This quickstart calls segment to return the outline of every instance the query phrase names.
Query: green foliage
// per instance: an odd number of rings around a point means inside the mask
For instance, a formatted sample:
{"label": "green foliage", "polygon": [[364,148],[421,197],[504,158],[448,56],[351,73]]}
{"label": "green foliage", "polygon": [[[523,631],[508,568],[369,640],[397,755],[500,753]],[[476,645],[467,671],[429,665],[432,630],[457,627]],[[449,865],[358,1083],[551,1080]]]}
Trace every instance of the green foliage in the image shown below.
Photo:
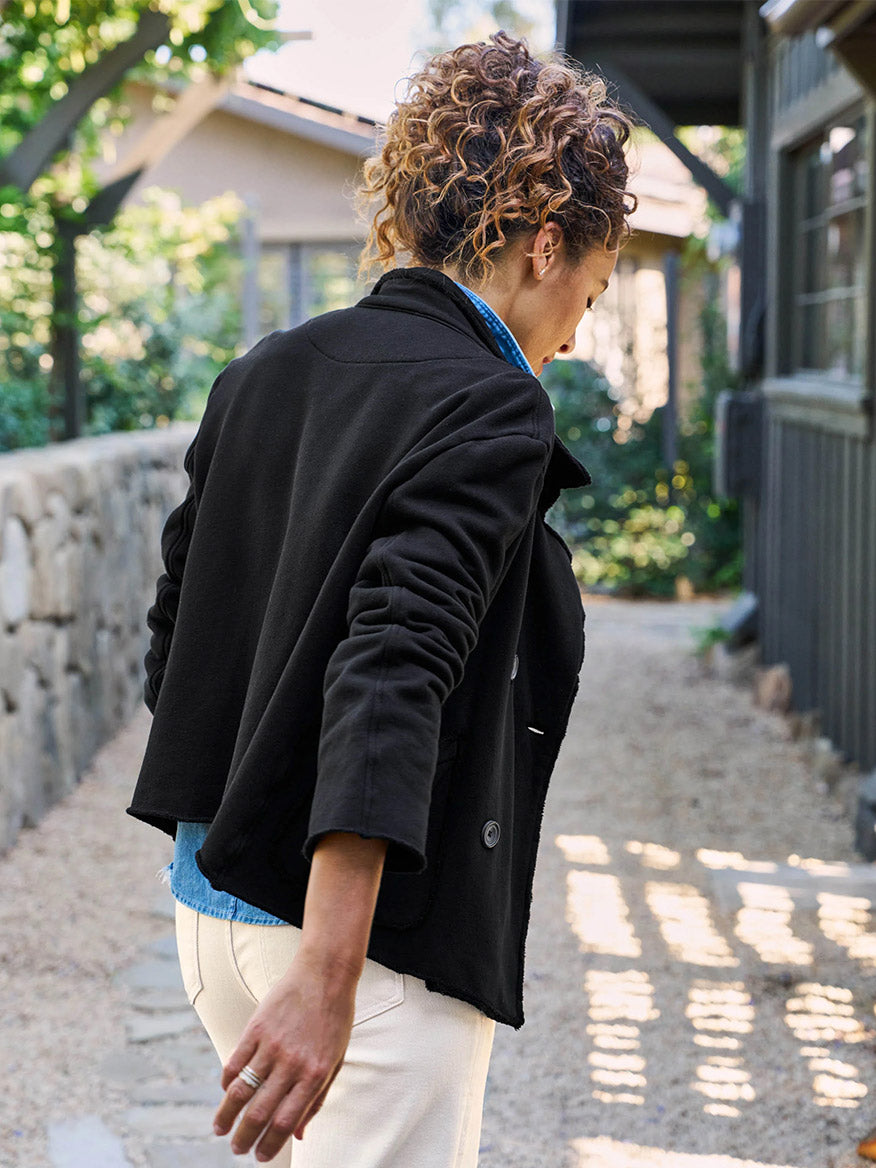
{"label": "green foliage", "polygon": [[[74,6],[61,0],[12,0],[3,7],[0,55],[0,158],[7,156],[66,94],[77,78],[134,34],[139,17],[155,5],[147,0],[80,0]],[[223,75],[259,48],[277,48],[280,42],[275,33],[254,26],[246,17],[241,3],[218,0],[162,0],[160,8],[171,21],[167,44],[145,54],[143,60],[127,72],[125,80],[134,78],[159,83],[172,75],[195,82],[209,72]],[[100,187],[91,163],[100,154],[103,137],[121,134],[131,115],[122,98],[123,81],[93,103],[47,170],[26,193],[12,185],[0,186],[0,230],[28,231],[28,214],[38,207],[62,207],[69,218],[81,218]],[[277,0],[261,0],[259,15],[270,18],[276,14]]]}
{"label": "green foliage", "polygon": [[[47,386],[38,371],[27,377],[7,377],[2,379],[2,408],[0,412],[0,451],[47,445],[49,436],[48,409],[49,402]],[[21,354],[26,358],[33,355],[25,352]]]}
{"label": "green foliage", "polygon": [[[236,232],[242,205],[234,195],[222,196],[195,207],[184,207],[178,195],[152,187],[143,193],[144,203],[122,210],[111,228],[79,238],[77,252],[80,291],[81,375],[86,392],[86,435],[160,425],[179,417],[199,418],[209,388],[219,371],[235,354],[241,330],[239,295],[241,276]],[[49,439],[50,313],[51,271],[40,260],[34,240],[8,235],[2,241],[7,262],[0,271],[0,384],[4,400],[0,418],[0,450],[43,444]]]}
{"label": "green foliage", "polygon": [[695,626],[690,630],[694,641],[693,651],[696,656],[705,656],[709,649],[716,644],[728,641],[731,635],[729,630],[719,623],[705,626]]}
{"label": "green foliage", "polygon": [[[79,237],[77,270],[83,294],[80,323],[83,328],[82,376],[87,388],[88,432],[147,424],[191,408],[191,390],[228,358],[238,333],[229,274],[230,255],[210,233],[217,224],[228,235],[228,211],[212,213],[188,239],[171,237],[181,217],[153,209],[139,229],[136,211],[99,246],[87,234]],[[268,26],[277,13],[277,0],[88,0],[8,0],[0,17],[0,158],[8,156],[68,92],[77,79],[134,34],[138,20],[148,9],[159,8],[169,19],[168,43],[147,54],[125,77],[160,83],[171,76],[195,82],[209,73],[224,74],[260,48],[277,48],[280,40]],[[0,450],[49,440],[49,414],[61,408],[48,400],[52,327],[62,323],[60,310],[53,308],[52,270],[56,270],[61,244],[56,233],[59,220],[81,224],[100,185],[92,164],[107,138],[121,134],[130,117],[121,82],[93,103],[45,170],[26,192],[12,185],[0,187],[0,298],[3,309],[0,362],[3,408],[0,420]],[[186,264],[201,272],[202,286],[186,277]],[[99,308],[102,282],[111,284],[104,308]],[[173,97],[155,98],[170,106]]]}
{"label": "green foliage", "polygon": [[50,338],[49,322],[51,287],[50,259],[41,255],[33,237],[6,235],[0,238],[0,395],[0,451],[44,444],[48,441],[48,371],[52,362],[47,352]]}
{"label": "green foliage", "polygon": [[[716,296],[706,295],[700,318],[702,382],[694,407],[677,436],[678,459],[670,469],[662,464],[662,412],[654,411],[644,423],[623,412],[616,392],[595,369],[579,361],[553,361],[542,374],[542,381],[553,402],[558,435],[589,470],[594,482],[582,490],[564,493],[549,517],[573,549],[576,573],[584,586],[629,595],[673,595],[678,577],[686,577],[697,592],[739,588],[743,566],[737,500],[716,497],[711,487],[714,452],[714,406],[718,391],[735,386],[736,378],[730,369],[723,340],[724,326]],[[685,256],[686,279],[709,280],[713,274],[700,241],[690,241]]]}
{"label": "green foliage", "polygon": [[[737,197],[743,194],[747,138],[747,130],[743,127],[713,126],[690,126],[677,128],[677,136],[691,151],[703,159],[721,177]],[[724,220],[724,214],[710,197],[706,206],[707,217],[713,221]]]}
{"label": "green foliage", "polygon": [[155,187],[144,193],[144,204],[124,210],[111,229],[80,239],[79,260],[84,354],[82,379],[86,386],[89,433],[153,426],[175,418],[200,416],[199,404],[222,367],[234,356],[241,331],[239,287],[241,282],[239,253],[235,246],[238,219],[243,207],[235,195],[222,196],[195,207],[184,207],[176,194]]}
{"label": "green foliage", "polygon": [[[236,66],[259,48],[280,46],[277,35],[248,21],[244,3],[221,0],[161,0],[160,5],[148,0],[61,0],[10,0],[2,6],[3,51],[0,55],[0,156],[6,156],[28,130],[38,123],[56,101],[66,95],[71,83],[104,55],[132,37],[140,17],[150,9],[159,9],[169,18],[170,30],[160,65],[153,50],[148,53],[139,69],[153,80],[174,73],[196,80],[206,66],[220,75]],[[276,17],[277,0],[260,0],[258,7],[259,25]],[[104,125],[104,118],[97,118],[97,129]]]}
{"label": "green foliage", "polygon": [[537,41],[540,30],[529,6],[529,11],[522,11],[516,0],[427,0],[426,12],[430,27],[429,31],[430,41],[425,50],[430,54],[447,50],[465,42],[484,39],[490,32],[503,29],[513,36],[526,38],[531,48],[537,51],[540,47]]}

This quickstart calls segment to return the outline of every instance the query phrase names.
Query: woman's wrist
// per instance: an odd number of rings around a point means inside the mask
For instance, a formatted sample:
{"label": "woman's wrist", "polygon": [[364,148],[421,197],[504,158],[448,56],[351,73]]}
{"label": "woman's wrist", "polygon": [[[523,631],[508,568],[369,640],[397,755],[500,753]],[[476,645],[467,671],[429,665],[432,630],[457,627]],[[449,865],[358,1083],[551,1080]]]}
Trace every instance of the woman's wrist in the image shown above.
{"label": "woman's wrist", "polygon": [[306,898],[299,955],[300,961],[340,992],[357,983],[365,962],[374,910],[387,846],[386,839],[366,839],[354,833],[332,832],[323,837],[314,849]]}
{"label": "woman's wrist", "polygon": [[357,940],[338,942],[334,939],[328,942],[317,936],[306,940],[302,939],[297,952],[295,962],[299,968],[304,967],[325,984],[342,992],[346,987],[357,983],[363,971],[367,952],[367,937],[361,945]]}

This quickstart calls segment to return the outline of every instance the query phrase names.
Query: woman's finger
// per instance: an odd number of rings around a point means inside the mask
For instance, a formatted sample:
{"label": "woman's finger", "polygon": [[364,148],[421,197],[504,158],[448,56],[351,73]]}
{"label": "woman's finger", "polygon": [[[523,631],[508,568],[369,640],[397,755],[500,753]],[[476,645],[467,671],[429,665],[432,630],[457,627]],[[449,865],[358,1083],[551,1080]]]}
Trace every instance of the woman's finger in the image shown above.
{"label": "woman's finger", "polygon": [[[224,1135],[229,1131],[241,1109],[249,1104],[258,1090],[235,1074],[225,1086],[226,1076],[223,1072],[223,1085],[225,1089],[225,1094],[214,1117],[214,1130],[217,1135]],[[259,1077],[266,1081],[269,1073],[268,1069],[258,1070],[257,1065],[252,1068]]]}
{"label": "woman's finger", "polygon": [[328,1094],[329,1089],[333,1083],[342,1065],[342,1061],[337,1066],[333,1072],[327,1084],[313,1102],[311,1106],[308,1110],[301,1118],[295,1128],[294,1133],[295,1137],[300,1140],[303,1139],[304,1130],[307,1125],[322,1107]]}
{"label": "woman's finger", "polygon": [[[276,1156],[286,1141],[298,1127],[302,1118],[310,1109],[315,1087],[313,1080],[301,1079],[285,1096],[275,1111],[256,1148],[256,1155],[259,1160],[269,1160]],[[247,1121],[246,1116],[235,1133],[232,1143],[232,1150],[236,1152],[248,1150],[252,1143],[238,1147],[238,1134],[243,1124]]]}
{"label": "woman's finger", "polygon": [[[249,1152],[261,1134],[272,1130],[279,1134],[275,1126],[280,1109],[298,1086],[305,1091],[305,1081],[289,1070],[281,1071],[278,1067],[254,1095],[242,1114],[231,1139],[231,1151],[238,1155]],[[280,1140],[280,1146],[291,1131]]]}
{"label": "woman's finger", "polygon": [[[227,1061],[224,1065],[221,1078],[221,1088],[226,1091],[232,1082],[255,1055],[258,1048],[258,1037],[247,1026],[237,1046]],[[268,1072],[264,1072],[263,1077]]]}

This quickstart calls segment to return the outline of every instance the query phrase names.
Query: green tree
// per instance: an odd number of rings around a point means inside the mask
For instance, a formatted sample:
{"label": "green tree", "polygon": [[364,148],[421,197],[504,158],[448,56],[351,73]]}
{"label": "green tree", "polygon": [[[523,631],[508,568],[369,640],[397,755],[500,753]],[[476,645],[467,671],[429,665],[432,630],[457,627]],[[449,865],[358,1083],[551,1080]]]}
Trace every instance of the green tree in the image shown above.
{"label": "green tree", "polygon": [[[12,0],[3,6],[0,32],[0,249],[15,257],[16,267],[51,276],[47,315],[49,354],[43,349],[38,358],[41,376],[50,378],[49,394],[34,392],[34,402],[48,407],[49,437],[61,437],[62,397],[72,378],[60,374],[76,358],[78,329],[83,322],[75,297],[75,238],[110,222],[128,186],[123,183],[101,191],[93,165],[105,133],[120,133],[130,116],[122,101],[122,79],[139,78],[158,83],[173,75],[193,82],[210,72],[223,75],[260,47],[278,47],[280,38],[267,26],[276,13],[277,0],[261,0],[257,10],[251,0],[84,0],[72,6],[68,0]],[[8,395],[19,400],[36,372],[26,346],[18,345],[3,372]],[[4,319],[16,311],[14,305],[0,302]],[[67,436],[71,428],[68,400]],[[44,319],[36,334],[46,332]]]}
{"label": "green tree", "polygon": [[520,6],[512,0],[443,0],[428,0],[427,8],[430,42],[426,52],[433,53],[442,51],[467,41],[483,39],[492,32],[502,28],[513,35],[526,38],[531,47],[537,50],[547,48],[547,44],[538,44],[539,31],[538,22],[529,14],[521,10]]}
{"label": "green tree", "polygon": [[[142,201],[122,209],[110,226],[77,239],[77,262],[82,330],[81,379],[86,401],[85,435],[163,425],[176,418],[200,418],[208,389],[221,368],[237,353],[241,331],[240,287],[242,262],[237,233],[243,205],[236,195],[227,194],[187,208],[176,193],[152,187],[143,192]],[[0,451],[49,442],[47,370],[51,368],[50,323],[51,271],[31,265],[27,239],[11,235],[0,271]]]}

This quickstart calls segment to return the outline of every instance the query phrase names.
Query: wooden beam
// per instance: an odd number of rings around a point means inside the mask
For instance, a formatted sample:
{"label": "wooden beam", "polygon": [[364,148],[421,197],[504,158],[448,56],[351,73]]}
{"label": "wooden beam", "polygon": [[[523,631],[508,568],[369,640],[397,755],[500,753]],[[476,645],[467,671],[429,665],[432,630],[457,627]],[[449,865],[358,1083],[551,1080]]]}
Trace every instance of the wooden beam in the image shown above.
{"label": "wooden beam", "polygon": [[858,3],[850,3],[830,21],[816,31],[816,43],[821,47],[830,47],[857,81],[867,89],[870,94],[876,94],[876,0],[858,0]]}
{"label": "wooden beam", "polygon": [[106,226],[111,222],[128,192],[141,175],[142,170],[133,170],[104,187],[93,197],[83,215],[79,229],[79,234],[85,234],[95,227]]}
{"label": "wooden beam", "polygon": [[38,176],[45,171],[55,153],[61,148],[68,136],[96,100],[111,90],[131,67],[140,62],[147,51],[156,48],[166,40],[170,26],[168,16],[148,9],[142,14],[132,37],[105,54],[71,83],[66,94],[51,106],[47,114],[25,136],[12,153],[0,162],[0,186],[11,184],[26,192]]}
{"label": "wooden beam", "polygon": [[731,205],[736,195],[723,178],[684,145],[675,135],[675,126],[660,106],[621,70],[612,63],[607,63],[603,57],[598,67],[603,76],[617,87],[620,99],[630,105],[643,120],[680,160],[690,172],[695,181],[704,187],[724,215],[729,217]]}
{"label": "wooden beam", "polygon": [[759,12],[773,32],[788,36],[793,36],[812,29],[821,24],[845,4],[845,0],[767,0],[759,7]]}
{"label": "wooden beam", "polygon": [[138,141],[113,165],[107,177],[110,184],[135,172],[143,172],[155,166],[215,108],[230,89],[235,77],[230,74],[222,78],[210,73],[200,81],[191,83],[177,96],[173,109],[157,117]]}

